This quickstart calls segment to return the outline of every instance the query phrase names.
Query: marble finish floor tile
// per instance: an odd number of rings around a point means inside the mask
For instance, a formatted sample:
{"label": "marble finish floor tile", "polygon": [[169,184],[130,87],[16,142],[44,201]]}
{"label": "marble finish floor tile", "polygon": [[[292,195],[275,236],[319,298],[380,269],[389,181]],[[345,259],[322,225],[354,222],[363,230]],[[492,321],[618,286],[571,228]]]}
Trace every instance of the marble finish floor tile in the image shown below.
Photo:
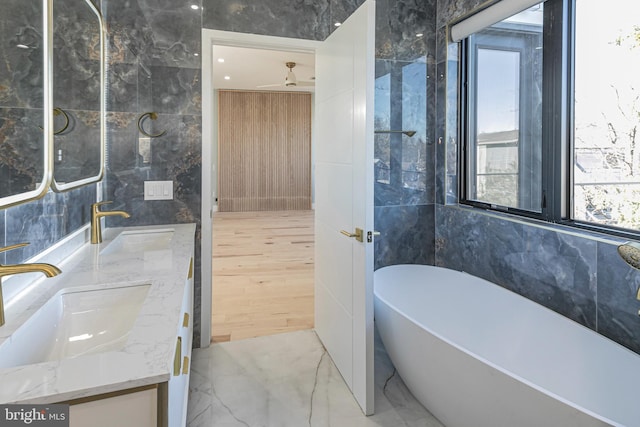
{"label": "marble finish floor tile", "polygon": [[193,351],[187,427],[315,427],[320,426],[343,427],[443,427],[411,394],[396,373],[378,337],[376,337],[375,370],[376,414],[369,417],[364,416],[329,356],[312,329],[217,344],[205,349],[197,349]]}

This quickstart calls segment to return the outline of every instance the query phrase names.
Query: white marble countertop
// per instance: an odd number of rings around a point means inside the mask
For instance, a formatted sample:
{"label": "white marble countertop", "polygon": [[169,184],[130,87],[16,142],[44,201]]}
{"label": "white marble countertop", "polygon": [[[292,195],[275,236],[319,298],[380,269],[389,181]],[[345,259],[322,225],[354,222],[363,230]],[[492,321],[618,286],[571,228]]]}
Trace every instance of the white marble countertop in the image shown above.
{"label": "white marble countertop", "polygon": [[[181,310],[190,261],[194,250],[195,224],[172,224],[166,225],[104,229],[104,243],[95,245],[86,244],[58,265],[63,274],[40,281],[6,310],[6,324],[0,328],[0,344],[11,339],[11,334],[58,291],[72,287],[106,288],[123,284],[151,284],[148,293],[124,347],[121,351],[113,351],[11,368],[0,369],[0,403],[54,403],[168,381],[170,377],[177,333],[181,323]],[[123,230],[168,229],[175,230],[168,249],[140,252],[115,253],[106,255],[99,253]]]}

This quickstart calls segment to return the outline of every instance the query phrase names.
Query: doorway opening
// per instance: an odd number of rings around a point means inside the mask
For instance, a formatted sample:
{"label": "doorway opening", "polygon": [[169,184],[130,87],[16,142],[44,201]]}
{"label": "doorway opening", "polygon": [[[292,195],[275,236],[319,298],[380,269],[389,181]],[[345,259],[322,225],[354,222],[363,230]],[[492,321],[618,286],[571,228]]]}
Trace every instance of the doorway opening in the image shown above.
{"label": "doorway opening", "polygon": [[[219,342],[313,327],[313,261],[314,229],[313,210],[290,210],[231,212],[217,212],[219,161],[218,90],[225,89],[262,91],[269,89],[284,92],[291,68],[285,62],[297,62],[293,70],[299,82],[312,80],[307,63],[297,55],[310,55],[315,58],[316,41],[203,30],[202,84],[203,92],[203,144],[202,301],[202,347],[208,346],[210,342]],[[226,59],[218,52],[231,52],[235,49],[253,51],[252,59]],[[275,74],[270,74],[266,67],[252,62],[262,55],[275,64]],[[238,73],[232,72],[231,62],[239,64]],[[234,76],[237,81],[234,86],[226,86],[220,81],[233,82]],[[297,91],[309,91],[305,86],[300,85]]]}

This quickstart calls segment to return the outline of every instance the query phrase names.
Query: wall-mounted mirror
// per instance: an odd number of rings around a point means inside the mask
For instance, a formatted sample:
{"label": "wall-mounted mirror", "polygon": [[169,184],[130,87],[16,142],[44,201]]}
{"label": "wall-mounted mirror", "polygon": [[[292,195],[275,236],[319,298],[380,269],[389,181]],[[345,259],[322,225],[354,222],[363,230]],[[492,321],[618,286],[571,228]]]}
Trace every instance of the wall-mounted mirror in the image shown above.
{"label": "wall-mounted mirror", "polygon": [[49,63],[49,45],[46,41],[50,36],[50,27],[48,5],[47,0],[4,0],[2,4],[2,12],[0,16],[0,209],[40,197],[47,192],[51,180],[50,147],[50,121],[52,117],[49,68],[44,65]]}
{"label": "wall-mounted mirror", "polygon": [[52,187],[56,191],[64,191],[101,180],[103,174],[105,130],[104,41],[103,21],[100,13],[90,0],[53,0],[53,158],[54,162]]}

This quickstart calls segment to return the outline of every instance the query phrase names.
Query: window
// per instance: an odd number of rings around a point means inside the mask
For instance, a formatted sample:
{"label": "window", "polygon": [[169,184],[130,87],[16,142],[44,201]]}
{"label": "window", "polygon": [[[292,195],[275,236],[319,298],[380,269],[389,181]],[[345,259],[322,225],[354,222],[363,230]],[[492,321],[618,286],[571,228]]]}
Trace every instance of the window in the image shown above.
{"label": "window", "polygon": [[575,157],[573,175],[573,219],[640,230],[640,75],[640,22],[638,18],[639,6],[635,0],[613,0],[605,6],[592,0],[580,0],[575,7],[575,72],[574,149]]}
{"label": "window", "polygon": [[616,0],[605,8],[594,0],[548,0],[472,33],[462,40],[461,76],[462,80],[462,133],[460,202],[489,209],[496,209],[548,220],[615,231],[640,231],[640,75],[640,25],[635,18],[640,8],[633,0]]}
{"label": "window", "polygon": [[515,208],[540,212],[541,206],[541,128],[542,46],[542,5],[533,8],[497,23],[470,36],[467,43],[468,57],[468,98],[469,102],[467,163],[468,167],[467,181],[468,195],[471,200],[495,206]]}

